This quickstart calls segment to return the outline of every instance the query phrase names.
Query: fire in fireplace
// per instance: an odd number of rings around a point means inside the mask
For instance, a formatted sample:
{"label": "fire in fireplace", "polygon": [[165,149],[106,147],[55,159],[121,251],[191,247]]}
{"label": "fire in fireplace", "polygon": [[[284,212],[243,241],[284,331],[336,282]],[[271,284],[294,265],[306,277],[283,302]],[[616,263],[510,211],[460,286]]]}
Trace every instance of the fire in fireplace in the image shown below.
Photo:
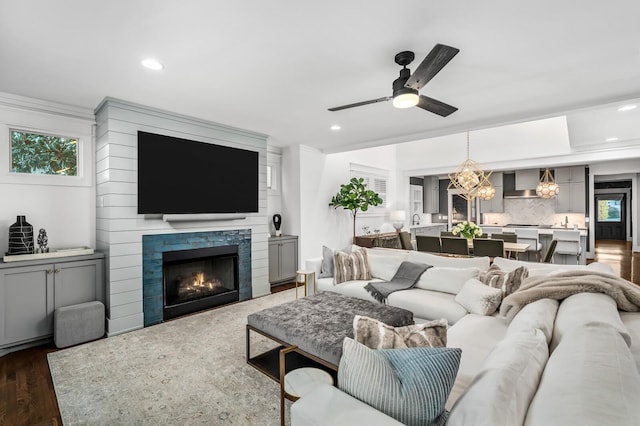
{"label": "fire in fireplace", "polygon": [[224,246],[163,252],[163,277],[164,299],[163,319],[166,320],[239,300],[238,281],[238,245],[228,245]]}

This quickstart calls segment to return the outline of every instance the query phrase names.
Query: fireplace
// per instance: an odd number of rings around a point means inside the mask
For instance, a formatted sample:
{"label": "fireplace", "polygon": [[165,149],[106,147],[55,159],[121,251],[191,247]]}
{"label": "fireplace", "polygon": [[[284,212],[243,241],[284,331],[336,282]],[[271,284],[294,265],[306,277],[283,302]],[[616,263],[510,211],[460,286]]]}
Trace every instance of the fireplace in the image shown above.
{"label": "fireplace", "polygon": [[174,251],[167,251],[162,253],[163,288],[163,320],[169,319],[218,306],[238,301],[239,297],[238,245],[225,245],[221,246]]}

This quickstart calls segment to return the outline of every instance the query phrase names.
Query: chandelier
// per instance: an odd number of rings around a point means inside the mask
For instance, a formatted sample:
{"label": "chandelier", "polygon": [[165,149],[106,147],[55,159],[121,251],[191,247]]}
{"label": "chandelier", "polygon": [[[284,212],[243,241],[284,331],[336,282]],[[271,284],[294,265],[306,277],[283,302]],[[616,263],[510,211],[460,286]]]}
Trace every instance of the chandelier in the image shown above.
{"label": "chandelier", "polygon": [[538,184],[536,188],[536,194],[541,198],[545,199],[549,199],[554,197],[559,194],[559,185],[555,181],[548,167],[545,171],[541,180]]}
{"label": "chandelier", "polygon": [[492,172],[485,173],[476,162],[470,159],[469,150],[469,132],[467,132],[467,157],[465,161],[458,166],[456,170],[448,175],[450,182],[447,189],[455,189],[459,191],[458,195],[469,201],[476,197],[486,200],[490,200],[495,194],[495,189],[489,180],[489,178]]}

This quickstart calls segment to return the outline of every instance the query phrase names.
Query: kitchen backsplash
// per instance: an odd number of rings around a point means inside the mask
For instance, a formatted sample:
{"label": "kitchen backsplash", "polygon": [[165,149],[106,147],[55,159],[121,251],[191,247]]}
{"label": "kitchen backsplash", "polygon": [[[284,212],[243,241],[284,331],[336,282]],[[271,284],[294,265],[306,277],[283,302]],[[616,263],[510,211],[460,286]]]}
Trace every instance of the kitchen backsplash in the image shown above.
{"label": "kitchen backsplash", "polygon": [[555,208],[557,202],[553,199],[543,199],[539,198],[521,199],[508,199],[504,199],[504,213],[484,213],[482,224],[501,224],[499,225],[514,224],[559,225],[564,223],[566,217],[570,228],[577,224],[579,228],[585,227],[585,215],[573,213],[556,213]]}

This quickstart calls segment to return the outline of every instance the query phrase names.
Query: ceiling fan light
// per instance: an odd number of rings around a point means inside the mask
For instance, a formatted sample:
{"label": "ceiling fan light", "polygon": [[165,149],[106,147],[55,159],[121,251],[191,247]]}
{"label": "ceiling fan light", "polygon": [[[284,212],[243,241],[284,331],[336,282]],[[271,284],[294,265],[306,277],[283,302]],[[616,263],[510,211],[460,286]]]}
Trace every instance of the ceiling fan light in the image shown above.
{"label": "ceiling fan light", "polygon": [[418,104],[419,98],[417,91],[409,88],[403,88],[394,94],[393,102],[393,106],[397,108],[407,108],[415,106]]}

